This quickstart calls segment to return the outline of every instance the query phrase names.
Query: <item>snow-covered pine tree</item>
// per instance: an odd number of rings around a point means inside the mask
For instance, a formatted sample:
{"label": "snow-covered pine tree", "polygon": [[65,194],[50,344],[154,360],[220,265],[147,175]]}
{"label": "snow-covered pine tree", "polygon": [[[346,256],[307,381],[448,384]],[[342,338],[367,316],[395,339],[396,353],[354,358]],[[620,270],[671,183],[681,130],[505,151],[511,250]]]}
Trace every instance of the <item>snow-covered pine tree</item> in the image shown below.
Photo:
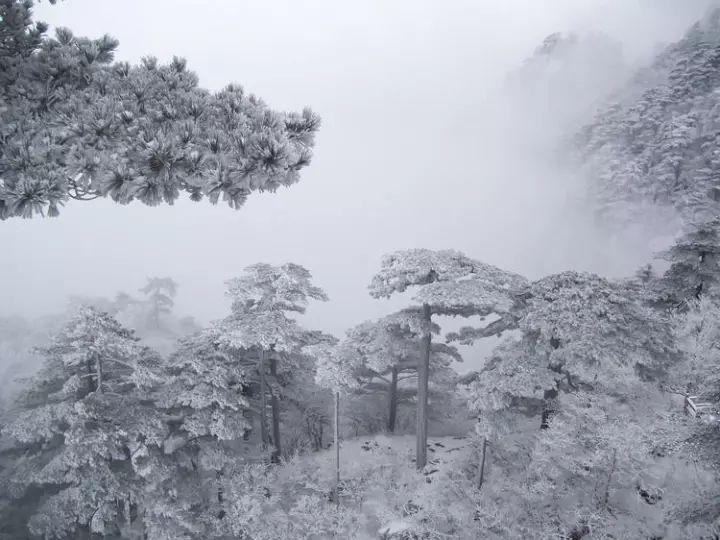
{"label": "snow-covered pine tree", "polygon": [[257,371],[259,382],[260,404],[260,428],[263,445],[267,445],[270,438],[267,431],[266,414],[267,408],[266,397],[269,389],[272,414],[272,426],[273,460],[278,460],[282,453],[280,438],[280,385],[277,380],[280,370],[292,370],[292,360],[303,357],[298,355],[303,347],[322,337],[314,333],[306,331],[286,313],[304,313],[310,299],[325,301],[328,297],[323,290],[312,284],[310,272],[300,265],[289,263],[278,266],[262,263],[246,267],[242,275],[227,282],[227,295],[232,299],[231,314],[214,325],[220,343],[237,354],[251,355],[257,359]]}
{"label": "snow-covered pine tree", "polygon": [[282,390],[282,398],[280,408],[283,419],[285,436],[284,452],[287,457],[309,451],[318,451],[325,448],[328,431],[332,426],[333,395],[331,391],[332,387],[318,383],[319,351],[334,347],[338,340],[333,336],[319,332],[306,332],[302,351],[282,354],[282,362],[278,364],[277,380]]}
{"label": "snow-covered pine tree", "polygon": [[583,129],[577,140],[585,171],[589,176],[599,205],[608,218],[608,223],[623,224],[632,219],[638,208],[671,207],[678,211],[686,221],[695,222],[710,219],[717,215],[720,198],[720,158],[716,152],[720,119],[716,95],[720,82],[718,71],[720,35],[720,9],[715,8],[689,29],[681,40],[668,46],[655,59],[650,67],[640,70],[625,89],[617,94],[617,103],[605,108],[590,125]]}
{"label": "snow-covered pine tree", "polygon": [[177,292],[177,284],[171,277],[152,277],[147,279],[146,285],[139,290],[146,295],[149,308],[149,325],[154,329],[160,329],[160,315],[170,313],[174,304],[174,298]]}
{"label": "snow-covered pine tree", "polygon": [[[356,393],[374,396],[379,392],[385,397],[387,404],[387,432],[394,432],[400,403],[415,399],[417,391],[417,383],[412,384],[417,376],[418,362],[422,355],[423,324],[417,311],[410,310],[397,312],[375,321],[367,321],[349,330],[343,343],[343,347],[355,368],[355,376],[359,382],[356,386]],[[431,353],[429,371],[429,392],[433,391],[431,383],[449,378],[442,376],[441,372],[447,372],[452,361],[462,362],[462,357],[455,347],[434,341],[431,345]],[[436,335],[440,330],[438,325],[432,324],[432,331]]]}
{"label": "snow-covered pine tree", "polygon": [[493,313],[505,311],[511,302],[510,291],[524,283],[524,278],[470,258],[459,252],[451,250],[434,251],[425,249],[413,249],[391,253],[383,257],[380,271],[373,277],[369,288],[371,296],[378,298],[387,298],[396,293],[401,293],[412,287],[417,287],[413,308],[422,322],[421,333],[423,337],[422,355],[418,363],[417,424],[416,466],[421,470],[427,463],[427,418],[429,370],[432,340],[432,315],[445,315],[469,317],[474,315],[485,317]]}
{"label": "snow-covered pine tree", "polygon": [[357,361],[358,357],[350,347],[336,342],[327,342],[305,346],[305,353],[315,357],[315,379],[319,386],[329,389],[333,396],[333,441],[335,453],[335,483],[333,491],[333,498],[338,508],[340,504],[341,479],[340,444],[340,406],[341,394],[345,395],[357,387],[358,383],[356,376],[358,365]]}
{"label": "snow-covered pine tree", "polygon": [[720,217],[714,219],[690,225],[671,247],[659,255],[671,264],[661,279],[660,286],[665,300],[675,305],[681,305],[685,301],[696,300],[705,295],[716,295],[718,284],[720,284]]}
{"label": "snow-covered pine tree", "polygon": [[281,113],[271,110],[258,98],[234,84],[214,94],[198,86],[198,77],[187,69],[185,59],[175,58],[165,66],[152,57],[145,57],[137,67],[124,62],[111,63],[118,41],[106,35],[98,39],[75,37],[69,29],[57,28],[54,38],[46,36],[47,24],[32,22],[32,0],[1,0],[0,5],[0,178],[0,219],[16,216],[29,218],[37,214],[54,216],[68,199],[87,200],[106,196],[123,205],[137,199],[148,205],[171,204],[185,191],[194,201],[206,197],[214,204],[221,199],[237,209],[253,191],[272,191],[299,181],[299,171],[309,163],[320,119],[307,108],[301,113]]}
{"label": "snow-covered pine tree", "polygon": [[181,340],[178,350],[172,355],[164,370],[164,382],[153,395],[153,400],[168,428],[168,436],[160,447],[148,448],[137,470],[147,483],[144,519],[146,535],[154,540],[213,537],[224,530],[223,518],[226,513],[224,496],[226,479],[243,466],[253,454],[244,441],[251,426],[248,421],[249,403],[245,395],[247,383],[243,366],[218,344],[217,335],[210,330],[204,330]]}
{"label": "snow-covered pine tree", "polygon": [[675,390],[686,396],[703,396],[705,400],[720,403],[720,306],[717,299],[704,294],[699,299],[689,300],[684,309],[675,314],[675,336],[684,361],[674,367],[672,381],[675,385]]}
{"label": "snow-covered pine tree", "polygon": [[162,444],[166,431],[148,399],[149,392],[157,383],[158,357],[151,351],[139,345],[131,333],[110,316],[85,306],[77,312],[42,353],[45,359],[42,368],[30,381],[3,433],[13,441],[10,451],[17,457],[6,482],[32,509],[28,525],[30,533],[47,538],[63,538],[94,534],[115,534],[131,528],[139,507],[143,504],[142,489],[134,470],[134,461],[139,451],[147,445]]}
{"label": "snow-covered pine tree", "polygon": [[[502,473],[493,477],[502,487],[491,485],[492,499],[496,492],[511,489],[523,506],[519,515],[507,516],[507,525],[552,534],[570,534],[615,523],[610,513],[622,510],[613,494],[620,489],[627,489],[626,477],[640,478],[651,466],[654,450],[663,443],[654,430],[667,430],[668,418],[657,385],[676,359],[669,317],[646,306],[633,287],[588,274],[566,272],[533,282],[523,294],[517,317],[520,336],[507,338],[495,351],[473,385],[471,406],[480,416],[479,430],[490,440],[496,464],[513,459],[515,475],[520,464],[524,473],[515,479],[516,486],[505,485]],[[541,415],[540,428],[526,429],[524,416]],[[513,450],[518,442],[527,452]],[[481,514],[492,506],[481,504]],[[646,534],[645,529],[627,534]]]}

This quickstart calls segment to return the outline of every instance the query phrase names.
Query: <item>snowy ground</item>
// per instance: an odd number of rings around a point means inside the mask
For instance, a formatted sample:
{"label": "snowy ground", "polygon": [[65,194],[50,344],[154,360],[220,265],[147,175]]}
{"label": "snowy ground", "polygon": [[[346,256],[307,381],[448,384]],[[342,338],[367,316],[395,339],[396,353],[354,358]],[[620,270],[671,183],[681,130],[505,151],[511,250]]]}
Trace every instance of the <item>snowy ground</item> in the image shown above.
{"label": "snowy ground", "polygon": [[[381,435],[372,437],[346,440],[341,443],[341,472],[342,486],[341,506],[360,513],[355,539],[400,538],[404,531],[416,530],[419,522],[431,527],[433,521],[446,519],[434,513],[433,507],[442,508],[442,513],[447,513],[447,501],[441,504],[442,497],[463,497],[457,491],[463,483],[472,482],[477,475],[477,453],[471,437],[451,436],[430,438],[428,442],[428,464],[422,472],[417,471],[414,464],[415,438],[409,435],[392,436]],[[319,453],[300,457],[281,467],[277,477],[287,490],[312,486],[316,488],[322,486],[330,493],[334,483],[334,450],[330,449]],[[303,486],[299,486],[297,481],[303,475],[308,475]]]}

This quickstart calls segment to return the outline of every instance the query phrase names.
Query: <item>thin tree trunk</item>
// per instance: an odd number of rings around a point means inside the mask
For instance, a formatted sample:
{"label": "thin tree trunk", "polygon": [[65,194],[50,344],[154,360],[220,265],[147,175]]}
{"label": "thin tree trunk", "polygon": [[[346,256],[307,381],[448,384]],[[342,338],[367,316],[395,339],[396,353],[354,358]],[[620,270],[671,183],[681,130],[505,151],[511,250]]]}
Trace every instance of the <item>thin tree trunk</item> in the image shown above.
{"label": "thin tree trunk", "polygon": [[218,519],[223,519],[226,514],[224,508],[224,490],[222,482],[222,474],[221,470],[216,472],[217,488],[217,493],[216,493],[219,510],[217,515]]}
{"label": "thin tree trunk", "polygon": [[93,376],[92,362],[89,356],[86,361],[87,379],[87,385],[88,393],[92,393],[95,389],[93,386]]}
{"label": "thin tree trunk", "polygon": [[392,375],[391,384],[389,392],[389,412],[387,428],[389,433],[394,433],[396,423],[397,409],[397,399],[398,377],[398,369],[395,365],[392,369]]}
{"label": "thin tree trunk", "polygon": [[[272,461],[279,464],[281,453],[280,424],[280,411],[279,400],[275,392],[271,392],[272,425],[274,450],[272,456]],[[269,361],[271,374],[276,381],[277,374],[277,361],[274,357],[270,357]]]}
{"label": "thin tree trunk", "polygon": [[265,370],[265,350],[259,350],[259,363],[258,367],[260,383],[260,396],[261,400],[260,411],[260,422],[261,442],[263,457],[267,451],[268,445],[268,439],[266,417],[266,393]]}
{"label": "thin tree trunk", "polygon": [[131,504],[131,503],[129,498],[123,498],[123,512],[125,516],[128,537],[133,537],[132,528]]}
{"label": "thin tree trunk", "polygon": [[418,365],[417,419],[416,438],[416,465],[417,469],[423,469],[427,461],[427,432],[428,418],[427,420],[429,366],[431,347],[431,327],[430,329],[431,315],[430,306],[424,303],[423,308],[424,321],[427,326],[423,340],[423,355]]}
{"label": "thin tree trunk", "polygon": [[487,442],[487,438],[483,436],[482,451],[479,479],[478,485],[478,489],[482,488],[484,481],[485,466],[486,460]]}
{"label": "thin tree trunk", "polygon": [[550,425],[550,419],[555,411],[554,403],[546,399],[543,402],[543,406],[541,416],[541,422],[540,429],[542,430],[549,429]]}
{"label": "thin tree trunk", "polygon": [[102,388],[103,380],[103,367],[101,358],[97,354],[96,359],[97,384],[97,390],[98,394],[103,392]]}
{"label": "thin tree trunk", "polygon": [[339,507],[340,503],[340,458],[339,435],[339,392],[335,391],[334,424],[334,434],[336,479],[335,486],[335,498],[336,506]]}

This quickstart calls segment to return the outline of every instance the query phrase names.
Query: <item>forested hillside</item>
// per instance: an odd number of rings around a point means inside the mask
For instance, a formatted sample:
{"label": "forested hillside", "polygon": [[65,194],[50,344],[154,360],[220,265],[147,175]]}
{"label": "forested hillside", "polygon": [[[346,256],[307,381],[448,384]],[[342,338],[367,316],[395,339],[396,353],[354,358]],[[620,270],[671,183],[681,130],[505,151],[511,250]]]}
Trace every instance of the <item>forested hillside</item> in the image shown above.
{"label": "forested hillside", "polygon": [[596,119],[581,131],[577,140],[580,153],[597,194],[600,211],[607,213],[610,218],[629,219],[634,207],[660,206],[673,207],[687,223],[699,222],[717,215],[720,198],[718,184],[718,90],[720,86],[720,74],[718,70],[720,35],[720,10],[714,10],[691,28],[682,40],[667,47],[649,67],[640,70],[628,85],[614,96],[615,102],[602,108]]}

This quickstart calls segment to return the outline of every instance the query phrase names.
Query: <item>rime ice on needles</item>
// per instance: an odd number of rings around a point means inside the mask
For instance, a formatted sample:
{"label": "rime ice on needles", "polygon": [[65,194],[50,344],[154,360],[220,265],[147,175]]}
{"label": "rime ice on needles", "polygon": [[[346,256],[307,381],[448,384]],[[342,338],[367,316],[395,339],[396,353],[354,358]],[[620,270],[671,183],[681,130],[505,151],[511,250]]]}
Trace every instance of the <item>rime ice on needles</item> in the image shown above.
{"label": "rime ice on needles", "polygon": [[416,466],[421,469],[426,465],[427,453],[427,417],[430,359],[432,352],[432,314],[468,316],[475,315],[485,316],[497,310],[506,309],[510,303],[508,299],[511,289],[525,282],[523,278],[470,258],[457,251],[451,250],[434,251],[425,249],[413,249],[391,253],[382,258],[380,271],[373,277],[369,288],[371,296],[381,298],[406,291],[410,287],[417,287],[418,291],[413,298],[418,305],[413,307],[424,326],[422,333],[422,353],[418,361]]}
{"label": "rime ice on needles", "polygon": [[21,410],[2,432],[14,441],[15,448],[25,454],[18,467],[13,469],[10,482],[19,493],[36,486],[48,493],[32,509],[29,527],[31,533],[50,538],[76,536],[83,530],[101,534],[114,532],[123,520],[122,508],[116,502],[125,500],[137,502],[143,487],[133,480],[135,463],[132,456],[140,446],[160,444],[167,432],[149,402],[149,392],[157,382],[158,357],[136,342],[131,333],[107,314],[86,307],[80,309],[43,352],[45,359],[42,369],[31,381],[20,403]]}
{"label": "rime ice on needles", "polygon": [[107,35],[97,40],[74,36],[68,29],[58,28],[53,39],[45,36],[46,25],[32,22],[29,2],[7,0],[0,3],[0,16],[10,36],[0,54],[0,220],[14,216],[31,217],[37,214],[54,216],[68,199],[87,200],[106,196],[123,205],[137,199],[148,205],[172,204],[183,191],[195,201],[207,197],[213,204],[221,200],[238,209],[254,191],[272,191],[298,182],[300,170],[310,163],[319,118],[307,108],[301,113],[279,113],[268,108],[260,99],[234,84],[214,94],[198,86],[197,76],[188,70],[184,59],[175,58],[166,66],[147,56],[138,66],[111,62],[118,43]]}
{"label": "rime ice on needles", "polygon": [[259,348],[265,350],[274,349],[278,351],[289,352],[296,350],[303,345],[308,336],[307,331],[301,328],[294,319],[289,318],[284,312],[304,313],[309,299],[328,300],[325,291],[311,284],[311,274],[300,265],[289,263],[279,266],[264,264],[258,264],[247,267],[242,275],[227,282],[227,295],[232,299],[232,314],[216,325],[220,340],[228,346],[237,349],[248,349]]}
{"label": "rime ice on needles", "polygon": [[233,311],[240,313],[264,311],[288,311],[300,313],[304,313],[309,299],[324,301],[328,299],[326,293],[318,287],[312,285],[310,272],[302,266],[292,263],[288,263],[278,266],[274,266],[264,263],[259,263],[246,268],[241,276],[227,281],[227,295],[232,299]]}

